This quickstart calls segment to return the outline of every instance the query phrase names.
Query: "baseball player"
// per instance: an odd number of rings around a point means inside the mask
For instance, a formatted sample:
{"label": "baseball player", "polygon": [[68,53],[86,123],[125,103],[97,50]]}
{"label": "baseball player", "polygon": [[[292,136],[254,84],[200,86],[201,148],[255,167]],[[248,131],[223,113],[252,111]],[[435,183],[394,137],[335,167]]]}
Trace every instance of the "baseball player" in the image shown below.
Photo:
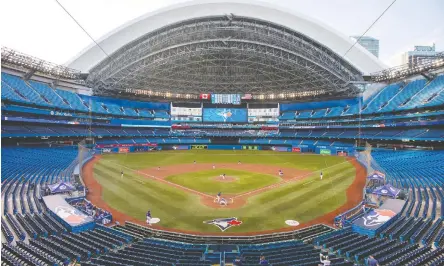
{"label": "baseball player", "polygon": [[225,198],[221,198],[220,201],[220,205],[227,205],[228,204],[226,199]]}
{"label": "baseball player", "polygon": [[240,159],[238,162],[238,165],[242,164],[241,163]]}
{"label": "baseball player", "polygon": [[222,175],[222,179],[225,180],[225,175],[226,177],[225,173],[223,174]]}
{"label": "baseball player", "polygon": [[149,209],[148,212],[146,214],[146,221],[149,226],[151,226],[151,213]]}
{"label": "baseball player", "polygon": [[196,161],[194,159],[194,164],[196,164]]}
{"label": "baseball player", "polygon": [[121,174],[121,178],[123,178],[124,173],[122,169]]}
{"label": "baseball player", "polygon": [[283,174],[282,170],[279,170],[279,176],[283,176]]}
{"label": "baseball player", "polygon": [[216,202],[218,202],[219,204],[221,196],[221,192],[219,192],[216,197]]}
{"label": "baseball player", "polygon": [[320,172],[320,178],[322,181],[323,177],[323,172]]}
{"label": "baseball player", "polygon": [[215,167],[217,166],[213,165],[213,169],[217,168]]}
{"label": "baseball player", "polygon": [[160,166],[159,167],[158,165],[157,170],[160,170]]}

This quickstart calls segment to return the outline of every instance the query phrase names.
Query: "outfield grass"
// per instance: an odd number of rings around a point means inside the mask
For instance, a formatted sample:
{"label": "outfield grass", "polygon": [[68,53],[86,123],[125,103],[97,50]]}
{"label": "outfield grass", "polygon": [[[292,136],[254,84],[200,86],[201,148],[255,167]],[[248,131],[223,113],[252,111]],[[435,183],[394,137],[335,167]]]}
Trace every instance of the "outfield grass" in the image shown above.
{"label": "outfield grass", "polygon": [[[345,190],[353,181],[355,177],[355,168],[342,157],[311,155],[262,151],[165,151],[161,152],[105,155],[94,167],[94,177],[103,186],[103,198],[112,207],[144,222],[146,210],[151,209],[153,216],[161,218],[161,223],[163,227],[206,232],[221,232],[218,228],[212,225],[204,224],[203,221],[216,218],[235,217],[244,222],[241,226],[230,228],[225,232],[246,232],[276,229],[285,227],[284,221],[288,219],[296,220],[302,223],[307,222],[338,208],[346,202]],[[290,167],[310,171],[315,171],[329,167],[323,171],[325,179],[319,180],[319,172],[315,172],[310,176],[298,182],[293,182],[281,187],[251,197],[245,206],[238,209],[213,209],[200,204],[200,197],[140,175],[127,169],[124,180],[120,178],[120,171],[123,166],[136,170],[152,167],[189,163],[195,161],[205,163],[236,163],[239,159],[244,163],[252,163],[285,167]],[[277,177],[265,175],[259,175],[262,182],[256,182],[248,177],[249,173],[231,169],[233,176],[245,177],[246,183],[231,187],[231,183],[211,182],[206,175],[212,171],[201,171],[193,174],[191,178],[187,174],[167,177],[173,182],[201,189],[208,193],[216,193],[222,189],[217,186],[228,185],[222,190],[226,193],[237,193],[246,190],[253,190],[255,186],[263,186],[264,182],[274,183]],[[250,173],[251,177],[258,173]]]}

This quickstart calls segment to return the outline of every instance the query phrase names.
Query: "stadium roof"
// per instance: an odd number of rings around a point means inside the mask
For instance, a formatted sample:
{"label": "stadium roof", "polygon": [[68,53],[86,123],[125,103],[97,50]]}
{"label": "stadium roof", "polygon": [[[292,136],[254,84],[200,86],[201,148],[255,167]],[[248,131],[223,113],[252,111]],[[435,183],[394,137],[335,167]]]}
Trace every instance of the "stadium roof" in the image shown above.
{"label": "stadium roof", "polygon": [[[95,89],[97,94],[108,94],[116,90],[139,89],[178,93],[251,93],[255,94],[315,92],[315,94],[346,95],[356,94],[358,90],[354,83],[362,81],[362,75],[382,70],[384,66],[378,59],[358,45],[354,46],[343,59],[342,55],[354,44],[350,39],[318,21],[265,3],[239,0],[227,1],[196,1],[179,4],[144,15],[116,29],[98,40],[100,47],[92,44],[68,63],[69,67],[90,73],[87,82]],[[101,49],[102,48],[111,56],[107,57]]]}

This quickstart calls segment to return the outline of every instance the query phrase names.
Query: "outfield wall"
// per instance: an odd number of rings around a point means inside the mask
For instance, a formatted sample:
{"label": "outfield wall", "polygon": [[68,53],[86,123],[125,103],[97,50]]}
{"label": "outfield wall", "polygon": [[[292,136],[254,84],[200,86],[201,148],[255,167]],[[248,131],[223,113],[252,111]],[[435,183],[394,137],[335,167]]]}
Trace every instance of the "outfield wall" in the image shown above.
{"label": "outfield wall", "polygon": [[151,144],[147,145],[135,144],[134,145],[128,144],[121,145],[115,144],[110,145],[96,145],[96,149],[97,153],[105,154],[108,153],[121,153],[144,152],[166,150],[240,150],[266,150],[280,152],[290,152],[305,153],[309,152],[324,155],[350,156],[354,154],[355,149],[352,147],[328,146],[321,146],[299,145],[294,146],[281,144],[281,145],[240,145],[218,144],[179,144],[175,145],[169,144]]}

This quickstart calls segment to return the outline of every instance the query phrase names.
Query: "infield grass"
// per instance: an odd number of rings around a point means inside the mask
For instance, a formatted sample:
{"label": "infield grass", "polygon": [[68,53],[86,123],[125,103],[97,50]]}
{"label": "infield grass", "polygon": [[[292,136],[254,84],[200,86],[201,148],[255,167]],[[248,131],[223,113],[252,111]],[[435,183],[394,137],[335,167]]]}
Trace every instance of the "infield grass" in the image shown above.
{"label": "infield grass", "polygon": [[[146,210],[151,209],[153,217],[160,217],[162,227],[205,232],[221,232],[217,227],[203,223],[203,221],[217,218],[236,217],[243,222],[241,226],[229,228],[225,233],[260,231],[286,227],[284,221],[288,219],[296,220],[302,223],[312,220],[338,208],[346,202],[346,190],[355,179],[356,169],[343,157],[261,151],[162,151],[162,152],[104,155],[94,168],[94,177],[103,187],[102,197],[112,207],[144,222]],[[198,196],[146,177],[128,169],[137,170],[159,166],[191,163],[195,160],[204,163],[236,163],[239,159],[243,162],[295,168],[313,172],[301,181],[293,182],[249,198],[247,204],[237,209],[215,209],[202,205]],[[275,183],[278,177],[229,169],[225,169],[227,175],[237,176],[241,180],[246,180],[236,184],[213,181],[207,176],[214,177],[212,170],[167,177],[170,181],[212,194],[222,190],[227,193],[238,193]],[[124,179],[120,178],[121,167],[127,167]],[[322,181],[319,177],[319,172],[322,168],[324,176]],[[260,175],[250,179],[249,176]],[[216,174],[220,174],[219,168]]]}
{"label": "infield grass", "polygon": [[[172,175],[167,177],[166,180],[189,188],[201,192],[215,195],[216,194],[223,191],[224,194],[232,194],[246,192],[273,184],[282,180],[279,177],[265,174],[255,173],[237,170],[218,168],[219,169],[194,172],[190,172],[185,174]],[[233,182],[222,182],[213,180],[221,173],[225,173],[227,177],[231,177],[235,179]]]}

